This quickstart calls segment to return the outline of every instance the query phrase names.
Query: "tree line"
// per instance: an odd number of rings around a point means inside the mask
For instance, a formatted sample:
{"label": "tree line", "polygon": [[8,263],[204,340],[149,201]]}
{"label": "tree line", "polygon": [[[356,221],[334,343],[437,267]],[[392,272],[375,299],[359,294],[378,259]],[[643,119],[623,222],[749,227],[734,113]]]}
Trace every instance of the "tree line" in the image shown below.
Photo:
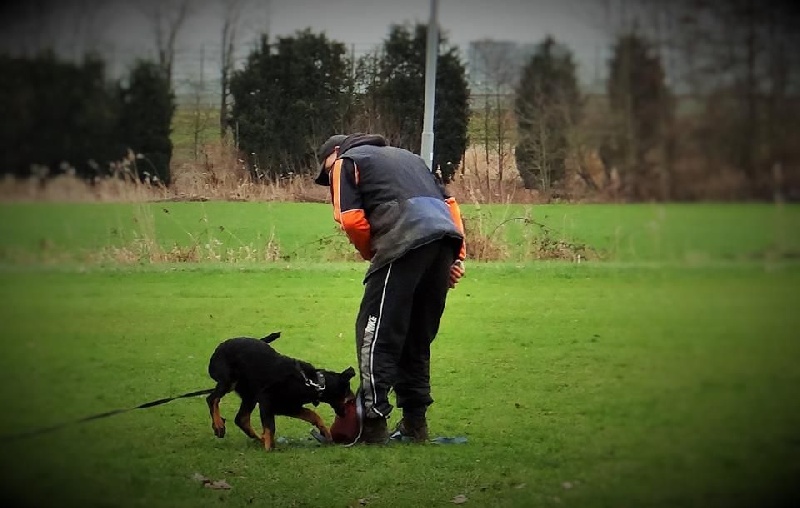
{"label": "tree line", "polygon": [[[344,45],[307,29],[272,41],[266,33],[248,56],[243,68],[226,74],[225,115],[221,121],[221,136],[236,135],[239,150],[258,179],[314,172],[316,147],[332,133],[361,131],[382,132],[392,143],[419,152],[424,101],[425,26],[394,25],[382,51],[356,60],[348,56]],[[4,146],[19,147],[3,153],[2,172],[24,177],[44,168],[51,175],[72,171],[80,177],[91,178],[116,171],[121,165],[168,185],[171,152],[170,123],[176,107],[170,79],[171,60],[165,58],[155,62],[139,61],[125,78],[112,83],[105,77],[103,61],[89,56],[81,63],[59,61],[51,52],[30,58],[0,57],[0,100],[3,108],[21,121],[5,123],[1,135]],[[466,127],[469,115],[466,69],[457,52],[442,36],[436,84],[434,164],[445,181],[451,179],[467,146]]]}
{"label": "tree line", "polygon": [[0,142],[4,148],[0,154],[0,172],[18,177],[43,177],[68,173],[90,180],[107,175],[144,179],[169,185],[170,177],[169,166],[172,150],[170,126],[175,107],[174,97],[165,74],[157,64],[145,60],[135,63],[124,78],[114,81],[107,80],[104,61],[90,55],[79,63],[61,61],[51,52],[44,52],[32,58],[21,58],[0,54],[0,108],[6,117],[0,124]]}
{"label": "tree line", "polygon": [[[792,135],[800,125],[799,83],[791,48],[797,37],[789,31],[795,20],[775,8],[756,10],[752,0],[738,0],[725,4],[676,0],[664,14],[662,4],[649,0],[632,0],[645,13],[658,13],[648,25],[641,16],[620,26],[607,63],[608,77],[601,105],[578,85],[574,53],[554,36],[546,36],[518,70],[503,64],[503,51],[486,44],[484,60],[491,64],[487,75],[496,88],[482,106],[471,108],[467,66],[456,49],[441,35],[436,84],[434,166],[446,183],[457,177],[470,141],[498,153],[500,179],[511,156],[525,187],[549,192],[561,189],[570,175],[577,175],[592,190],[616,180],[620,196],[635,199],[693,199],[703,197],[695,179],[716,175],[720,167],[747,183],[744,197],[770,198],[777,189],[790,194],[800,187],[798,146]],[[378,51],[356,58],[348,54],[345,45],[309,29],[272,40],[266,33],[250,51],[241,69],[232,68],[234,16],[226,17],[221,74],[220,137],[235,137],[241,156],[258,180],[312,172],[318,163],[313,153],[321,141],[334,132],[381,132],[394,144],[419,153],[423,113],[426,25],[393,25]],[[82,63],[61,62],[49,52],[32,58],[0,57],[0,103],[15,121],[4,123],[0,136],[5,147],[0,171],[18,176],[73,171],[86,179],[123,170],[168,184],[171,152],[170,125],[175,106],[171,77],[172,51],[165,42],[155,62],[138,61],[122,80],[108,81],[101,58],[87,56]],[[183,15],[162,31],[166,42],[172,41]],[[585,162],[592,153],[600,160],[601,179]],[[680,111],[679,96],[692,96],[691,112]],[[479,115],[483,119],[480,131],[468,127]],[[664,27],[662,19],[678,20]]]}
{"label": "tree line", "polygon": [[[513,87],[512,103],[486,101],[480,111],[485,123],[478,132],[484,146],[502,161],[512,145],[518,171],[526,187],[559,190],[570,170],[594,190],[613,181],[619,196],[630,199],[690,200],[719,195],[736,199],[800,199],[800,145],[796,141],[800,125],[800,53],[791,49],[800,47],[800,10],[777,0],[732,0],[727,2],[635,0],[622,0],[620,12],[607,12],[604,28],[616,32],[608,61],[604,95],[582,93],[575,77],[575,62],[571,50],[550,36],[543,40],[518,76],[503,72],[503,58],[490,43],[483,46],[478,59],[490,73],[490,82],[483,90],[491,97],[500,97],[504,88]],[[592,174],[587,162],[590,153],[600,158],[600,175]],[[517,130],[507,128],[511,117]]]}

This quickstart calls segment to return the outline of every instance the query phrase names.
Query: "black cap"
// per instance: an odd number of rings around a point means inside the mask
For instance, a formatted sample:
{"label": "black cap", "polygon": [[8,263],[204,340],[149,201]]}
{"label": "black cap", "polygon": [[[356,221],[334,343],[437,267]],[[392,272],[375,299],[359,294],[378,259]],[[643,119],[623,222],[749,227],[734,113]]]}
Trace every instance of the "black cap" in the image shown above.
{"label": "black cap", "polygon": [[329,186],[330,184],[328,172],[325,169],[324,164],[325,160],[333,153],[335,148],[340,145],[348,136],[339,133],[328,138],[319,148],[317,152],[317,157],[320,162],[319,174],[314,181],[316,184],[324,186]]}

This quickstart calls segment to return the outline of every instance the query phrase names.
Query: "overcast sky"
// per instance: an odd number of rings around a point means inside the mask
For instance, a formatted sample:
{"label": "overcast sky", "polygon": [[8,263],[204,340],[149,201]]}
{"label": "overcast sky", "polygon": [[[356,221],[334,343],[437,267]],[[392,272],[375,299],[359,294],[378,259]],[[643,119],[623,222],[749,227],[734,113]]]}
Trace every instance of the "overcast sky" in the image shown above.
{"label": "overcast sky", "polygon": [[[463,44],[471,40],[485,38],[508,39],[524,42],[539,41],[548,31],[557,31],[571,40],[586,44],[597,41],[600,35],[598,27],[592,27],[592,20],[580,6],[593,2],[586,0],[439,0],[439,21],[453,43]],[[331,0],[324,2],[317,0],[272,0],[273,30],[288,31],[310,25],[325,30],[330,36],[343,41],[366,44],[381,40],[387,33],[389,24],[407,21],[427,22],[430,14],[430,0]]]}
{"label": "overcast sky", "polygon": [[[549,33],[570,46],[586,67],[593,67],[597,53],[596,49],[606,45],[608,36],[597,17],[603,13],[601,2],[590,0],[439,0],[438,17],[440,26],[451,42],[465,48],[470,41],[486,38],[517,41],[521,43],[539,42]],[[409,22],[427,22],[430,15],[430,0],[293,0],[273,0],[270,12],[270,33],[287,34],[307,26],[324,31],[331,38],[355,45],[356,51],[364,50],[381,42],[387,36],[390,24]]]}
{"label": "overcast sky", "polygon": [[[469,41],[487,38],[535,44],[550,33],[574,51],[583,78],[591,77],[604,63],[612,30],[605,25],[605,0],[439,0],[438,16],[440,25],[450,42],[465,49]],[[151,29],[139,5],[153,0],[28,0],[14,3],[3,12],[0,42],[7,47],[32,46],[44,40],[57,42],[63,52],[79,54],[88,46],[101,51],[122,67],[135,57],[153,51]],[[430,0],[246,0],[247,6],[241,22],[241,57],[259,33],[268,32],[273,35],[287,35],[304,28],[325,32],[328,37],[346,43],[359,55],[379,45],[388,33],[389,25],[407,22],[427,22],[430,14]],[[212,72],[218,59],[222,19],[220,0],[195,0],[189,17],[178,41],[177,74],[188,75],[199,73],[201,54],[206,73]],[[154,0],[165,6],[173,0]]]}

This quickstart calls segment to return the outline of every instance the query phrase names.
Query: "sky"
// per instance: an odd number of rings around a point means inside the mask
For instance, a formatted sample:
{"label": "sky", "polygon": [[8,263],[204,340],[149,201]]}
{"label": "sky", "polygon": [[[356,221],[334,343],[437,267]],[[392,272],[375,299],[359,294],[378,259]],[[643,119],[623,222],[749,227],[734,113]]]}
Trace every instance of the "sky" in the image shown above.
{"label": "sky", "polygon": [[[579,66],[579,75],[585,80],[594,78],[605,64],[612,32],[604,22],[606,0],[438,0],[438,22],[449,42],[462,48],[465,59],[467,43],[481,39],[509,40],[521,43],[537,43],[550,33],[572,49]],[[136,56],[152,54],[153,48],[151,27],[140,6],[154,0],[28,0],[11,3],[12,7],[1,13],[0,44],[5,47],[22,47],[55,41],[63,53],[81,54],[88,47],[99,51],[112,61],[111,68],[123,69]],[[274,36],[287,35],[308,27],[346,44],[358,55],[379,46],[393,24],[428,22],[431,10],[431,0],[245,0],[246,7],[241,19],[239,61],[244,59],[248,46],[264,31]],[[177,77],[203,74],[212,75],[218,63],[222,21],[221,0],[193,0],[191,14],[179,36],[176,69]],[[162,6],[174,0],[156,0]]]}
{"label": "sky", "polygon": [[[472,40],[485,38],[508,39],[523,42],[533,42],[539,40],[550,30],[557,30],[570,39],[585,44],[597,39],[601,34],[593,27],[591,18],[584,18],[580,5],[592,1],[568,0],[439,0],[438,14],[440,25],[448,34],[451,42],[462,44]],[[427,22],[430,14],[430,0],[330,0],[324,3],[319,0],[297,0],[291,1],[273,0],[273,30],[290,30],[310,24],[326,31],[331,37],[349,42],[364,44],[374,43],[387,35],[389,24],[407,21]]]}

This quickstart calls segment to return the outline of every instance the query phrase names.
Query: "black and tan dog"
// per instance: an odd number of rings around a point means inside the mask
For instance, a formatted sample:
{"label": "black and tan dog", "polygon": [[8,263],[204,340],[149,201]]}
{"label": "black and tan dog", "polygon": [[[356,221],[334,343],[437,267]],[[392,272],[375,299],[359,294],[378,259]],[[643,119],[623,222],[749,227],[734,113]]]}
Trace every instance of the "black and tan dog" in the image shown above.
{"label": "black and tan dog", "polygon": [[[221,417],[219,407],[220,398],[233,390],[241,397],[241,405],[235,417],[235,424],[249,437],[262,441],[267,452],[275,447],[275,415],[281,415],[300,419],[313,424],[326,439],[331,440],[330,431],[318,413],[303,406],[310,403],[316,406],[321,402],[329,404],[337,415],[343,415],[346,402],[354,398],[349,379],[354,378],[355,372],[351,366],[340,373],[316,368],[309,363],[282,355],[268,344],[279,337],[281,333],[277,332],[260,339],[242,337],[229,339],[221,343],[211,356],[208,369],[209,375],[218,383],[207,398],[212,421],[212,430],[219,439],[225,436],[225,419]],[[250,416],[258,403],[263,432],[260,436],[251,426]]]}

